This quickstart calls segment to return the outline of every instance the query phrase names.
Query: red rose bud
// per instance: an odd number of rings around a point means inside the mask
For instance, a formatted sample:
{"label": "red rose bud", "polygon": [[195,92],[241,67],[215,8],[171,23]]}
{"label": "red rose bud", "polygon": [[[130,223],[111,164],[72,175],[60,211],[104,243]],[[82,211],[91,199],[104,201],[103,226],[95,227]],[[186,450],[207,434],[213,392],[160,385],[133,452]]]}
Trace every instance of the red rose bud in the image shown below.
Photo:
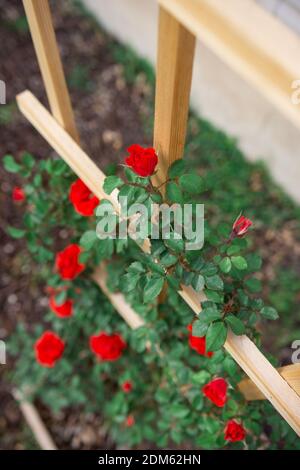
{"label": "red rose bud", "polygon": [[222,378],[218,378],[214,379],[205,385],[202,390],[204,395],[213,402],[216,406],[220,407],[224,406],[227,400],[227,382]]}
{"label": "red rose bud", "polygon": [[135,424],[135,420],[133,415],[129,415],[126,419],[125,424],[127,427],[131,427]]}
{"label": "red rose bud", "polygon": [[251,220],[243,216],[239,216],[236,220],[233,225],[231,236],[231,238],[244,236],[247,232],[249,228],[253,224]]}
{"label": "red rose bud", "polygon": [[78,178],[70,187],[69,199],[72,203],[75,209],[80,215],[87,216],[92,216],[96,207],[99,203],[99,199],[95,196],[93,194],[83,181]]}
{"label": "red rose bud", "polygon": [[71,244],[62,251],[57,254],[56,257],[55,265],[62,279],[71,280],[78,276],[85,268],[85,264],[79,263],[79,256],[82,250],[79,245],[75,244]]}
{"label": "red rose bud", "polygon": [[246,432],[242,425],[237,423],[235,420],[231,420],[229,421],[228,421],[226,426],[224,436],[225,440],[227,440],[231,442],[235,442],[240,441],[245,439],[246,433]]}
{"label": "red rose bud", "polygon": [[139,145],[135,144],[130,146],[127,150],[129,154],[125,160],[125,164],[129,167],[138,175],[142,177],[147,177],[152,175],[158,162],[158,158],[153,148],[144,148]]}
{"label": "red rose bud", "polygon": [[90,347],[92,351],[100,360],[105,361],[114,361],[118,359],[122,355],[123,351],[126,347],[126,343],[119,334],[114,334],[110,335],[104,332],[102,332],[97,335],[92,335],[90,338]]}
{"label": "red rose bud", "polygon": [[26,197],[24,190],[20,187],[14,187],[12,194],[12,197],[13,201],[18,202],[24,201]]}
{"label": "red rose bud", "polygon": [[[189,337],[189,344],[190,348],[194,350],[199,354],[208,357],[212,357],[214,353],[210,351],[206,352],[206,340],[205,336],[201,337],[197,337],[190,334]],[[191,332],[192,332],[192,325],[188,325],[187,329]]]}
{"label": "red rose bud", "polygon": [[45,367],[54,367],[57,360],[61,358],[65,347],[65,344],[59,336],[54,333],[50,331],[46,331],[36,342],[34,346],[35,351],[36,359],[38,363]]}
{"label": "red rose bud", "polygon": [[130,393],[132,391],[133,387],[131,382],[129,381],[125,381],[122,385],[122,390],[126,393]]}
{"label": "red rose bud", "polygon": [[49,302],[50,309],[59,317],[64,318],[72,316],[73,312],[73,301],[68,299],[64,302],[61,304],[57,304],[55,301],[55,295],[51,295]]}

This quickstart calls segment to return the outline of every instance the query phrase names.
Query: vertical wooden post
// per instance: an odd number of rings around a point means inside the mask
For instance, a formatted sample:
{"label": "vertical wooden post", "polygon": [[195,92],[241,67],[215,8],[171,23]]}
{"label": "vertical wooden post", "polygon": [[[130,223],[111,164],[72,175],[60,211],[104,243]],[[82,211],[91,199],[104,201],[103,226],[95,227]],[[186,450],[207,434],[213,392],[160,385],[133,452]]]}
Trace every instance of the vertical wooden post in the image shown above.
{"label": "vertical wooden post", "polygon": [[164,181],[167,173],[168,168],[173,161],[182,157],[184,147],[186,131],[194,54],[195,44],[195,36],[192,34],[169,13],[164,8],[160,7],[159,14],[159,25],[156,78],[155,114],[154,123],[154,148],[158,151],[159,161],[158,171],[156,177],[156,182],[160,183]]}
{"label": "vertical wooden post", "polygon": [[59,52],[55,36],[48,0],[23,0],[23,2],[33,41],[39,64],[47,94],[52,114],[58,122],[71,136],[75,140],[79,143],[79,138],[76,127],[70,99],[67,87]]}

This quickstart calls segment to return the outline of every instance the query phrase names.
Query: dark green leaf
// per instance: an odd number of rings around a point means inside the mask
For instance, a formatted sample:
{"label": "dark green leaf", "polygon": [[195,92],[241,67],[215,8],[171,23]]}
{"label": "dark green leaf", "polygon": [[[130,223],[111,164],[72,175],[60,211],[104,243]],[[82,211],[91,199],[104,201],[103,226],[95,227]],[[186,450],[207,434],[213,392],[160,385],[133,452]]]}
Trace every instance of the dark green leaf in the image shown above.
{"label": "dark green leaf", "polygon": [[182,203],[183,201],[183,197],[181,189],[176,183],[171,181],[167,184],[166,193],[167,200],[173,203]]}
{"label": "dark green leaf", "polygon": [[[208,324],[207,323],[203,323],[198,320],[197,320],[193,323],[192,328],[192,335],[197,337],[201,337],[205,336],[208,328]],[[201,316],[201,313],[200,314]]]}
{"label": "dark green leaf", "polygon": [[238,269],[240,270],[244,270],[247,269],[247,262],[245,258],[241,256],[232,256],[231,259],[232,264]]}
{"label": "dark green leaf", "polygon": [[97,235],[95,231],[96,230],[90,230],[88,231],[87,231],[81,236],[80,241],[80,245],[86,249],[90,249],[94,244],[97,239]]}
{"label": "dark green leaf", "polygon": [[121,186],[123,183],[122,179],[117,176],[113,175],[109,176],[107,176],[104,181],[103,188],[104,192],[109,195],[110,194],[111,194],[113,190]]}
{"label": "dark green leaf", "polygon": [[203,180],[199,175],[195,174],[185,174],[180,177],[179,180],[180,185],[183,191],[192,194],[198,194],[202,192],[203,190]]}
{"label": "dark green leaf", "polygon": [[203,290],[205,282],[204,278],[202,275],[194,274],[192,281],[192,285],[196,292],[201,292],[199,291]]}
{"label": "dark green leaf", "polygon": [[262,316],[263,316],[268,319],[275,320],[280,317],[279,316],[278,313],[275,308],[271,307],[263,307],[260,312]]}
{"label": "dark green leaf", "polygon": [[243,322],[240,319],[233,315],[229,315],[225,317],[225,319],[226,323],[230,326],[231,330],[237,335],[241,335],[245,333],[245,326]]}
{"label": "dark green leaf", "polygon": [[175,178],[183,174],[184,171],[186,166],[186,162],[182,159],[180,159],[173,162],[168,171],[168,174],[170,178]]}
{"label": "dark green leaf", "polygon": [[214,276],[206,277],[205,278],[206,288],[213,290],[222,290],[224,286],[223,282],[220,276],[218,275],[212,275]]}
{"label": "dark green leaf", "polygon": [[218,322],[212,323],[208,328],[206,336],[206,347],[207,351],[215,351],[221,348],[225,342],[227,337],[227,328],[226,326],[223,322],[219,321]]}
{"label": "dark green leaf", "polygon": [[227,273],[231,270],[231,261],[229,257],[226,257],[222,259],[219,265],[222,272]]}
{"label": "dark green leaf", "polygon": [[160,293],[163,287],[164,283],[164,279],[165,278],[161,277],[152,276],[147,279],[146,284],[144,290],[144,294],[143,299],[144,297],[144,303],[153,302]]}
{"label": "dark green leaf", "polygon": [[7,229],[7,233],[13,238],[18,239],[22,238],[25,235],[26,231],[21,229],[20,229],[10,226]]}
{"label": "dark green leaf", "polygon": [[3,164],[6,171],[13,173],[17,173],[21,170],[21,166],[17,163],[12,155],[5,155],[3,158]]}

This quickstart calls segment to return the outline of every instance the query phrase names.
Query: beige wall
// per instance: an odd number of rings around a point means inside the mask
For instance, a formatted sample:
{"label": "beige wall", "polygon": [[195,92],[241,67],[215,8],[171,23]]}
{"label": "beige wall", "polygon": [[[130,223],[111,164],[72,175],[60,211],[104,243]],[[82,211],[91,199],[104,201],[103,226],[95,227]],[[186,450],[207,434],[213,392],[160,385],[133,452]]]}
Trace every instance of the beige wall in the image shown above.
{"label": "beige wall", "polygon": [[[191,102],[192,107],[208,120],[231,135],[237,138],[240,146],[250,160],[264,159],[274,177],[296,200],[300,201],[300,132],[282,116],[270,103],[230,69],[204,45],[198,42],[197,46],[193,78]],[[85,4],[96,16],[104,27],[123,42],[128,44],[154,64],[156,55],[157,5],[155,0],[84,0]]]}

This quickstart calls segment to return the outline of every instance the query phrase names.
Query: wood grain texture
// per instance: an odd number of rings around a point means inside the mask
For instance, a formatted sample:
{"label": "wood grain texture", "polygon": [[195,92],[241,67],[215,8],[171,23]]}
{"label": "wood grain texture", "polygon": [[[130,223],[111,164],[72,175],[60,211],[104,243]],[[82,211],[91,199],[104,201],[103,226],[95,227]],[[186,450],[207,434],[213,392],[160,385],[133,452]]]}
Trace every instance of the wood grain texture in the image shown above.
{"label": "wood grain texture", "polygon": [[292,91],[292,82],[300,76],[300,38],[286,26],[280,22],[269,13],[251,0],[226,0],[226,8],[224,8],[224,0],[158,0],[160,5],[178,20],[202,42],[207,46],[226,63],[267,98],[275,106],[296,126],[300,129],[300,107],[293,104],[291,99]]}
{"label": "wood grain texture", "polygon": [[41,418],[35,406],[30,402],[25,399],[22,393],[18,390],[13,390],[13,396],[18,402],[22,413],[37,442],[42,450],[58,450],[49,432]]}
{"label": "wood grain texture", "polygon": [[[279,373],[298,395],[300,395],[300,363],[296,363],[282,367],[277,369]],[[263,400],[267,398],[264,395],[250,379],[245,378],[238,384],[238,388],[247,400]]]}
{"label": "wood grain texture", "polygon": [[165,181],[168,168],[173,161],[182,157],[184,148],[192,74],[195,43],[195,37],[175,18],[164,9],[160,7],[159,16],[159,26],[156,73],[155,112],[154,123],[154,147],[158,154],[159,160],[158,169],[155,179],[156,183],[160,184]]}
{"label": "wood grain texture", "polygon": [[32,38],[40,68],[43,80],[52,114],[61,126],[63,126],[73,139],[79,142],[79,138],[76,127],[70,99],[63,70],[52,21],[48,0],[23,0],[24,7],[29,25]]}
{"label": "wood grain texture", "polygon": [[[225,348],[276,409],[286,420],[299,436],[300,434],[300,397],[289,385],[247,336],[239,336],[229,333],[225,344]],[[116,191],[109,196],[105,195],[102,186],[104,178],[104,174],[89,158],[78,145],[59,124],[55,121],[51,115],[30,92],[25,91],[16,98],[20,109],[27,118],[57,152],[71,167],[78,177],[82,179],[99,198],[104,196],[118,207]],[[189,287],[183,286],[179,293],[197,315],[201,310],[201,302],[204,298],[202,293],[197,293]],[[141,247],[145,252],[150,245]]]}

